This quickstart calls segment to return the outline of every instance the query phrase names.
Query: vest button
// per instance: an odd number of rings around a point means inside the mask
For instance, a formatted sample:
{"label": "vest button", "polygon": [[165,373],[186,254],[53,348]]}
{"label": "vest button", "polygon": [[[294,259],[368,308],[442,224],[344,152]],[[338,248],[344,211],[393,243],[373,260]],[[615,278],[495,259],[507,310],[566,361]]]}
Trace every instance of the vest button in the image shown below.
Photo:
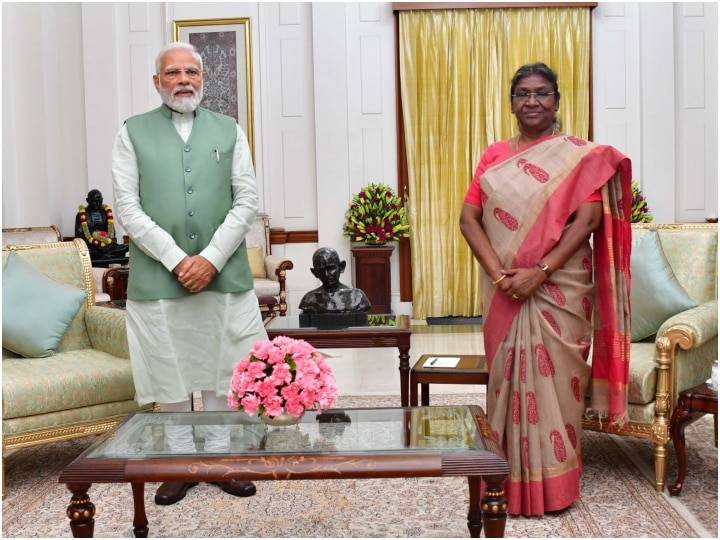
{"label": "vest button", "polygon": [[193,189],[191,188],[190,187],[187,191],[188,194],[193,194]]}
{"label": "vest button", "polygon": [[187,145],[184,149],[185,152],[190,152],[191,148],[188,146]]}
{"label": "vest button", "polygon": [[186,167],[185,170],[185,172],[189,173],[193,171],[192,170],[190,167]]}
{"label": "vest button", "polygon": [[192,217],[193,215],[194,217],[195,212],[192,210],[188,212],[188,215]]}
{"label": "vest button", "polygon": [[197,234],[193,233],[192,232],[189,236],[190,239],[193,240],[197,238]]}

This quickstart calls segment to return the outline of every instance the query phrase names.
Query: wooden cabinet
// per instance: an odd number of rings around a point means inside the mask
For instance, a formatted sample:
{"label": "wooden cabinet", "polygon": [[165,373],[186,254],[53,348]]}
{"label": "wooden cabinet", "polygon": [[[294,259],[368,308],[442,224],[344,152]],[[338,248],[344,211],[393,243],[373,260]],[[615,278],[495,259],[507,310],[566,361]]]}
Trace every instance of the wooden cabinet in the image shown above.
{"label": "wooden cabinet", "polygon": [[391,314],[391,284],[390,259],[394,246],[378,246],[376,247],[357,247],[351,248],[354,264],[354,273],[355,281],[354,286],[364,291],[372,306],[368,313],[375,314]]}

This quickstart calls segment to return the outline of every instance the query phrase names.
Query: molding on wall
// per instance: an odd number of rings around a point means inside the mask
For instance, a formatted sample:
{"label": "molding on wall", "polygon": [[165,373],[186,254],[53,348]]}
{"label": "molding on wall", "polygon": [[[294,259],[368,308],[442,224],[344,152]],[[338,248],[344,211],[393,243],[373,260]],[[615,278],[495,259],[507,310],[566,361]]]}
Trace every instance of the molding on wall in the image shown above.
{"label": "molding on wall", "polygon": [[287,231],[283,228],[270,228],[270,241],[271,245],[275,245],[295,243],[318,243],[318,230],[294,231]]}

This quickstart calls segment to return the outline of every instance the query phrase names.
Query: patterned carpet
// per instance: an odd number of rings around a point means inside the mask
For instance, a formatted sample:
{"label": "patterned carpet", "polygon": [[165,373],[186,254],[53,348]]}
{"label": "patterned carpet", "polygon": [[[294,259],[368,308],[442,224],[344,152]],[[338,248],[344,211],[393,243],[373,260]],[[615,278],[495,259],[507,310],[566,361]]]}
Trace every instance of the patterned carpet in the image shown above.
{"label": "patterned carpet", "polygon": [[[146,503],[151,537],[355,537],[376,538],[399,537],[466,537],[467,487],[465,478],[400,479],[267,482],[259,483],[257,496],[245,499],[232,498],[216,486],[201,484],[189,491],[187,497],[175,506],[165,507],[155,506],[152,500],[157,484],[146,484]],[[717,450],[713,443],[713,420],[707,416],[686,430],[689,469],[681,497],[655,493],[652,483],[652,449],[649,442],[584,431],[582,440],[584,465],[581,499],[565,512],[540,518],[508,518],[506,537],[626,537],[669,538],[718,536]],[[7,499],[3,501],[3,537],[71,537],[66,511],[70,493],[56,481],[61,470],[95,439],[91,437],[20,450],[5,457]],[[96,507],[95,537],[131,537],[132,497],[129,485],[95,484],[89,493]],[[341,396],[338,407],[396,406],[397,396]],[[480,395],[432,395],[430,404],[482,403]],[[673,481],[677,474],[674,452],[669,446],[668,478]]]}

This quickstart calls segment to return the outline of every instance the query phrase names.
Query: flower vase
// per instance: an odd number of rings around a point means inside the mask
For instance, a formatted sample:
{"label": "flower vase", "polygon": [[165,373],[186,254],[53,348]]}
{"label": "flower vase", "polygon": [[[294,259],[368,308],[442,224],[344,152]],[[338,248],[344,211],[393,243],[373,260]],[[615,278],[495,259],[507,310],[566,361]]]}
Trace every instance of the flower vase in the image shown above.
{"label": "flower vase", "polygon": [[367,246],[374,247],[383,246],[386,244],[386,240],[366,239],[365,241],[365,245]]}
{"label": "flower vase", "polygon": [[294,425],[298,424],[301,420],[305,412],[298,417],[284,411],[281,415],[272,417],[264,413],[260,415],[260,419],[265,425],[267,430],[267,426],[280,427],[285,427]]}

